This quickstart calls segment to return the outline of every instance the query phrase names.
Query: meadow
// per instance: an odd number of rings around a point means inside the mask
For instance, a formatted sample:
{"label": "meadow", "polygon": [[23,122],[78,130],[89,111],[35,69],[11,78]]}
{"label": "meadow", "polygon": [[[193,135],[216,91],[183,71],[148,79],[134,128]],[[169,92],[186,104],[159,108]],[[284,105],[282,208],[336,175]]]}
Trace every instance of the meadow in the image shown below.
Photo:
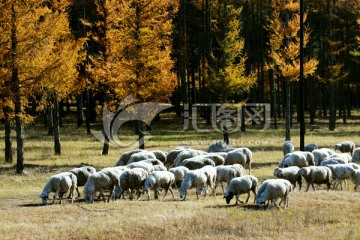
{"label": "meadow", "polygon": [[[87,205],[81,197],[74,205],[65,200],[62,205],[56,204],[43,206],[39,197],[43,187],[51,175],[69,170],[82,164],[90,164],[99,169],[114,165],[121,153],[131,149],[111,147],[107,156],[101,156],[102,144],[92,135],[87,135],[84,128],[76,128],[70,119],[65,118],[61,133],[62,156],[53,155],[53,140],[41,123],[36,123],[26,127],[25,146],[25,169],[28,175],[16,175],[14,166],[0,162],[0,239],[177,239],[237,239],[241,238],[256,239],[360,239],[360,193],[353,191],[354,184],[350,182],[347,189],[326,191],[324,186],[318,186],[314,192],[311,188],[308,192],[296,190],[290,194],[289,208],[285,210],[272,207],[260,208],[252,202],[255,196],[251,196],[248,204],[234,206],[234,198],[228,206],[223,198],[221,188],[217,188],[217,197],[210,196],[196,200],[195,190],[192,189],[186,201],[180,201],[177,189],[174,200],[168,193],[166,200],[153,200],[147,201],[145,195],[141,196],[140,200],[130,201],[121,200],[109,203],[97,202]],[[272,178],[273,170],[282,158],[281,146],[284,141],[284,130],[281,124],[278,130],[271,129],[261,130],[249,126],[246,132],[231,134],[229,147],[246,146],[253,151],[252,173],[261,181],[268,178]],[[223,140],[221,134],[210,130],[201,134],[191,129],[183,131],[182,120],[169,115],[163,115],[160,121],[155,122],[150,131],[152,138],[145,143],[146,149],[158,149],[168,151],[180,145],[188,145],[196,149],[205,150],[211,142]],[[346,125],[338,124],[336,130],[331,132],[327,130],[325,121],[319,121],[320,128],[313,131],[307,131],[305,143],[315,143],[322,147],[334,148],[335,144],[345,140],[352,140],[360,146],[360,117],[355,114]],[[297,150],[299,149],[299,129],[295,123],[292,130],[292,140]],[[136,139],[131,129],[125,129],[120,133],[123,140]],[[4,130],[0,128],[0,150],[4,149]],[[96,129],[102,129],[100,124],[91,126]],[[4,159],[3,151],[0,151],[0,159]],[[246,199],[244,194],[241,199]]]}

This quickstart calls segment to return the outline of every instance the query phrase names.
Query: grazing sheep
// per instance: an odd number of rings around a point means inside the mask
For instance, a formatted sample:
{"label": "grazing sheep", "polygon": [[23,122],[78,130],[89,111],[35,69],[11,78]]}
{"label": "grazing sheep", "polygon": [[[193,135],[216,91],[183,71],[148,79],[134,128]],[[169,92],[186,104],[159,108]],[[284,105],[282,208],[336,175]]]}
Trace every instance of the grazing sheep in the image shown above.
{"label": "grazing sheep", "polygon": [[356,170],[359,169],[360,169],[360,165],[359,165],[356,163],[352,163],[354,162],[350,163],[344,164],[351,167]]}
{"label": "grazing sheep", "polygon": [[150,174],[154,171],[154,166],[150,163],[142,161],[138,162],[135,162],[130,164],[126,166],[128,169],[139,168],[141,168],[145,170]]}
{"label": "grazing sheep", "polygon": [[221,157],[221,154],[215,153],[209,153],[211,154],[206,154],[205,157],[210,159],[214,161],[215,165],[215,166],[224,165],[225,159],[222,155]]}
{"label": "grazing sheep", "polygon": [[221,149],[225,149],[227,148],[227,144],[224,142],[214,142],[216,143],[212,143],[209,147],[207,152],[211,153],[212,152],[217,152],[221,150]]}
{"label": "grazing sheep", "polygon": [[342,185],[342,181],[345,181],[350,178],[355,174],[355,169],[351,166],[344,164],[334,164],[336,165],[331,165],[327,166],[331,169],[332,173],[334,179],[335,177],[335,181],[333,189],[336,189],[339,184],[340,184],[341,188],[341,190],[343,190]]}
{"label": "grazing sheep", "polygon": [[215,185],[217,174],[216,168],[213,166],[208,165],[201,168],[201,170],[203,170],[207,177],[207,186],[211,186],[209,187],[212,188],[214,196],[215,196]]}
{"label": "grazing sheep", "polygon": [[355,169],[355,171],[352,177],[352,179],[355,185],[354,187],[354,191],[356,191],[357,190],[359,185],[360,185],[360,169]]}
{"label": "grazing sheep", "polygon": [[351,160],[351,156],[349,154],[345,153],[340,153],[342,154],[335,154],[328,157],[324,159],[324,161],[327,160],[335,160],[339,162],[340,163],[349,163]]}
{"label": "grazing sheep", "polygon": [[289,153],[290,153],[294,152],[294,148],[295,150],[293,143],[290,141],[285,141],[283,144],[282,149],[284,156],[288,154]]}
{"label": "grazing sheep", "polygon": [[247,203],[250,197],[250,192],[252,191],[254,195],[254,202],[255,204],[256,191],[258,180],[257,178],[251,175],[247,175],[245,176],[233,178],[230,182],[228,186],[225,194],[224,197],[226,199],[226,203],[229,204],[234,195],[236,196],[235,206],[239,203],[243,203],[243,201],[239,200],[239,196],[244,193],[247,193],[248,195],[246,199],[245,203]]}
{"label": "grazing sheep", "polygon": [[180,167],[175,167],[168,170],[168,171],[173,173],[175,177],[175,186],[177,186],[177,184],[179,181],[181,185],[181,181],[184,179],[185,175],[189,172],[189,169],[183,166],[178,166]]}
{"label": "grazing sheep", "polygon": [[114,186],[119,186],[119,174],[115,171],[110,169],[108,170],[102,171],[94,173],[95,174],[90,175],[84,187],[83,194],[84,192],[84,197],[87,203],[93,203],[97,191],[101,192],[100,193],[98,198],[99,200],[102,195],[104,202],[106,202],[104,194],[105,189],[110,191],[109,199],[108,197],[108,202],[109,202],[113,193]]}
{"label": "grazing sheep", "polygon": [[44,187],[42,192],[40,195],[40,199],[41,197],[43,205],[47,204],[48,198],[49,200],[49,195],[51,192],[55,192],[53,200],[52,204],[53,203],[54,203],[57,196],[59,198],[59,202],[61,205],[63,195],[68,191],[70,191],[71,200],[72,204],[75,200],[74,189],[78,188],[77,187],[77,181],[76,177],[73,173],[69,172],[64,172],[52,176],[48,181]]}
{"label": "grazing sheep", "polygon": [[114,167],[107,167],[102,169],[101,171],[106,171],[111,170],[116,172],[120,176],[122,172],[126,170],[128,168],[125,166],[118,166]]}
{"label": "grazing sheep", "polygon": [[311,152],[315,151],[314,150],[318,149],[318,146],[315,144],[309,144],[305,146],[304,147],[304,151]]}
{"label": "grazing sheep", "polygon": [[353,153],[354,149],[355,151],[355,143],[352,141],[345,141],[335,145],[335,151],[338,150],[340,150],[342,153],[349,152],[352,157]]}
{"label": "grazing sheep", "polygon": [[167,152],[166,152],[159,150],[152,150],[154,151],[150,151],[155,155],[156,159],[160,160],[162,163],[165,163],[167,155]]}
{"label": "grazing sheep", "polygon": [[145,160],[138,161],[140,162],[146,162],[152,164],[154,166],[159,165],[164,166],[163,162],[159,161],[161,160],[155,159],[149,159]]}
{"label": "grazing sheep", "polygon": [[207,165],[210,165],[214,167],[215,165],[214,161],[206,157],[198,156],[193,158],[187,159],[182,162],[182,166],[184,166],[191,170],[199,169]]}
{"label": "grazing sheep", "polygon": [[175,177],[173,173],[166,171],[157,171],[150,174],[145,181],[144,185],[144,189],[148,196],[148,200],[150,199],[150,195],[149,190],[153,188],[154,190],[154,199],[158,199],[159,191],[160,188],[165,189],[165,193],[163,199],[165,199],[165,197],[169,189],[174,199],[174,195],[171,186],[175,181]]}
{"label": "grazing sheep", "polygon": [[239,164],[243,166],[245,168],[246,165],[248,165],[249,171],[249,175],[251,174],[251,170],[252,152],[247,148],[238,148],[228,152],[227,156],[226,156],[224,165],[228,165]]}
{"label": "grazing sheep", "polygon": [[151,152],[143,150],[143,151],[136,153],[132,154],[128,162],[127,161],[127,165],[132,164],[130,163],[138,162],[144,160],[152,159],[156,159],[156,156]]}
{"label": "grazing sheep", "polygon": [[307,183],[307,187],[306,191],[308,191],[310,184],[315,192],[314,184],[327,184],[328,190],[330,189],[331,185],[332,176],[332,172],[329,167],[319,166],[311,166],[309,167],[303,167],[299,170],[298,174],[300,175],[305,179]]}
{"label": "grazing sheep", "polygon": [[155,165],[154,167],[154,171],[167,171],[167,168],[165,166],[161,165]]}
{"label": "grazing sheep", "polygon": [[205,192],[204,196],[206,199],[206,190],[207,186],[208,178],[204,171],[200,169],[196,169],[198,170],[190,170],[185,176],[181,184],[181,186],[179,190],[181,199],[186,200],[187,193],[189,188],[195,187],[196,191],[197,199],[199,199],[199,195],[201,195],[203,191],[204,192]]}
{"label": "grazing sheep", "polygon": [[[75,175],[77,179],[77,183],[76,190],[78,194],[78,199],[81,195],[78,189],[79,186],[84,186],[87,180],[90,175],[96,172],[96,170],[94,167],[88,166],[82,166],[84,167],[75,168],[70,170],[69,172],[73,173]],[[69,194],[68,199],[70,196]]]}
{"label": "grazing sheep", "polygon": [[274,171],[273,175],[279,178],[288,180],[293,186],[293,188],[294,190],[296,186],[296,182],[297,182],[299,186],[299,190],[301,190],[302,184],[302,179],[300,175],[298,175],[298,170],[299,172],[300,168],[296,166],[290,166],[292,167],[284,168],[275,168]]}
{"label": "grazing sheep", "polygon": [[356,148],[353,153],[351,162],[357,163],[360,162],[360,148]]}
{"label": "grazing sheep", "polygon": [[140,149],[136,149],[134,150],[128,151],[123,153],[119,160],[116,162],[115,166],[122,166],[127,165],[128,162],[130,158],[133,154],[138,153],[144,150]]}
{"label": "grazing sheep", "polygon": [[334,159],[327,159],[329,160],[325,160],[321,162],[320,166],[327,166],[337,164],[341,164],[341,163]]}
{"label": "grazing sheep", "polygon": [[264,184],[267,184],[261,189],[263,190],[259,195],[259,190],[257,195],[260,196],[256,199],[256,203],[257,201],[259,207],[263,206],[267,201],[273,201],[275,206],[280,209],[280,205],[277,204],[277,201],[280,197],[284,204],[284,208],[285,210],[288,206],[288,201],[289,195],[292,190],[292,186],[290,182],[288,180],[284,179],[278,179],[274,180],[268,181]]}
{"label": "grazing sheep", "polygon": [[167,154],[165,164],[169,165],[173,165],[177,156],[182,152],[186,150],[188,150],[191,148],[187,147],[179,147],[171,151]]}
{"label": "grazing sheep", "polygon": [[207,154],[206,152],[198,150],[194,150],[190,149],[188,150],[182,151],[176,158],[174,161],[174,165],[177,166],[182,166],[182,162],[187,159],[189,159],[198,156]]}
{"label": "grazing sheep", "polygon": [[321,162],[326,158],[330,156],[335,154],[336,153],[332,150],[328,148],[322,148],[318,149],[312,151],[314,152],[312,152],[314,156],[315,166],[320,166]]}
{"label": "grazing sheep", "polygon": [[148,176],[148,172],[142,168],[132,168],[134,169],[129,169],[123,172],[120,177],[120,186],[115,187],[115,199],[119,199],[125,190],[130,189],[130,200],[134,199],[133,198],[133,194],[134,190],[138,190],[137,199],[139,199],[142,190],[145,182]]}
{"label": "grazing sheep", "polygon": [[312,153],[308,152],[296,151],[297,152],[293,152],[286,155],[283,160],[279,163],[279,167],[284,168],[292,166],[296,166],[300,168],[302,167],[309,166],[313,166],[314,164],[314,157]]}
{"label": "grazing sheep", "polygon": [[225,182],[226,182],[228,186],[230,182],[233,178],[243,176],[244,172],[244,169],[242,165],[238,164],[233,164],[235,165],[231,165],[217,166],[216,168],[217,172],[217,176],[215,184],[215,192],[219,183],[221,184],[222,190],[224,194],[224,188],[222,183]]}

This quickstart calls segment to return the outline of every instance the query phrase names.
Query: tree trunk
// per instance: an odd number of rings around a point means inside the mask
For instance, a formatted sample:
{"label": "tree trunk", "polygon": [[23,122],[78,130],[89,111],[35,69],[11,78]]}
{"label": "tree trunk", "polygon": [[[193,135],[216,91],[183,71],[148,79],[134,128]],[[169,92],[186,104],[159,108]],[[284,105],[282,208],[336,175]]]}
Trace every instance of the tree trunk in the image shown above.
{"label": "tree trunk", "polygon": [[334,131],[335,130],[336,118],[336,113],[334,97],[335,93],[335,88],[333,83],[330,83],[329,96],[329,129],[330,131]]}
{"label": "tree trunk", "polygon": [[89,135],[91,134],[90,123],[90,116],[91,118],[90,110],[91,112],[90,105],[90,93],[88,87],[86,89],[86,126],[87,134]]}
{"label": "tree trunk", "polygon": [[8,163],[12,163],[13,161],[13,153],[12,146],[11,129],[11,123],[8,115],[5,109],[4,129],[5,127],[5,162]]}
{"label": "tree trunk", "polygon": [[286,80],[284,81],[285,83],[286,89],[285,93],[286,111],[286,117],[285,115],[286,121],[286,128],[285,137],[285,141],[290,141],[291,139],[290,131],[291,127],[291,89],[290,82]]}
{"label": "tree trunk", "polygon": [[79,129],[82,125],[84,121],[83,105],[83,101],[82,94],[79,94],[76,99],[77,115],[77,126]]}
{"label": "tree trunk", "polygon": [[55,99],[54,104],[54,110],[53,114],[54,118],[54,128],[53,126],[54,132],[54,151],[55,155],[61,155],[61,151],[60,134],[60,130],[59,113],[59,104]]}
{"label": "tree trunk", "polygon": [[277,122],[277,108],[276,95],[276,91],[274,79],[274,73],[272,69],[269,69],[269,76],[271,92],[271,112],[273,116],[274,128],[274,129],[278,129]]}
{"label": "tree trunk", "polygon": [[48,102],[47,117],[47,122],[48,132],[48,136],[53,136],[54,130],[54,118],[53,107],[51,102],[48,98]]}

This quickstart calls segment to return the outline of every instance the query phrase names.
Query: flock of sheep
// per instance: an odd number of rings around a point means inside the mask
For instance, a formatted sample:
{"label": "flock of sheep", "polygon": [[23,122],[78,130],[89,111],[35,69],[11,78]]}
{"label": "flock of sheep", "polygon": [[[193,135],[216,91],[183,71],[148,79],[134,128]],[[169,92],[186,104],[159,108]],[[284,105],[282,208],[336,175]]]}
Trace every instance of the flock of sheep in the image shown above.
{"label": "flock of sheep", "polygon": [[[294,146],[289,140],[283,144],[284,157],[280,162],[278,167],[274,169],[274,174],[277,178],[263,181],[260,186],[257,178],[251,174],[252,152],[247,148],[228,148],[224,142],[217,142],[210,145],[207,152],[193,149],[189,147],[179,147],[169,152],[157,150],[149,151],[139,149],[125,152],[116,163],[114,167],[108,167],[98,171],[90,165],[78,168],[52,176],[45,186],[40,196],[43,204],[47,204],[50,192],[55,192],[53,202],[57,197],[61,201],[64,194],[68,192],[72,203],[75,201],[75,190],[80,198],[79,186],[84,186],[83,192],[85,201],[92,204],[98,191],[98,201],[101,197],[105,201],[124,199],[128,196],[132,201],[135,193],[138,200],[143,192],[147,195],[147,199],[151,200],[150,191],[154,190],[154,199],[158,198],[160,191],[164,191],[163,200],[169,191],[174,199],[173,188],[179,188],[180,198],[185,200],[189,189],[196,188],[197,199],[201,194],[206,198],[209,188],[213,189],[212,194],[216,197],[216,189],[220,183],[227,205],[235,195],[236,199],[235,204],[244,203],[238,198],[242,194],[247,193],[246,204],[252,191],[255,201],[260,207],[271,202],[278,208],[282,201],[285,209],[288,205],[289,194],[298,184],[301,191],[303,177],[307,183],[307,192],[310,184],[315,191],[314,184],[327,184],[327,189],[336,188],[348,179],[354,180],[356,190],[360,183],[360,166],[356,164],[360,159],[360,148],[355,149],[355,143],[348,141],[335,145],[335,152],[327,148],[319,148],[314,144],[310,144],[305,147],[305,151],[294,151]],[[109,191],[108,200],[105,199],[104,191]],[[244,175],[244,167],[248,168],[249,175]],[[227,184],[226,191],[223,185],[225,181]],[[338,154],[336,150],[343,152]],[[276,202],[281,199],[280,204]]]}

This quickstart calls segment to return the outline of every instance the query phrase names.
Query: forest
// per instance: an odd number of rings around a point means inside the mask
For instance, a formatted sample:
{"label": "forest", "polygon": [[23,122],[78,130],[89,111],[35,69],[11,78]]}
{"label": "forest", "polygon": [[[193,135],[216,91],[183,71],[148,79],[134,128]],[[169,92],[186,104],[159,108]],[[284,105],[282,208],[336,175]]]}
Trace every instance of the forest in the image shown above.
{"label": "forest", "polygon": [[[277,119],[286,119],[287,127],[297,121],[300,99],[299,85],[300,65],[300,1],[278,0],[220,0],[216,1],[206,0],[50,0],[41,2],[33,0],[3,0],[0,4],[0,115],[5,131],[5,162],[12,163],[14,157],[12,137],[16,135],[16,172],[22,174],[24,167],[24,126],[40,120],[48,127],[50,135],[54,135],[55,155],[61,155],[60,130],[63,115],[71,109],[75,109],[78,128],[84,125],[90,135],[91,124],[101,120],[102,109],[105,103],[114,111],[121,101],[130,95],[143,102],[155,102],[170,103],[175,106],[176,115],[181,116],[184,104],[209,103],[270,103],[273,126],[277,127]],[[327,118],[329,131],[336,129],[336,118],[340,118],[344,124],[360,103],[358,95],[360,75],[360,0],[309,0],[304,2],[304,95],[304,108],[309,117],[307,124],[315,126],[318,118]],[[136,123],[137,132],[141,132],[143,125]],[[205,119],[210,114],[204,113]]]}

